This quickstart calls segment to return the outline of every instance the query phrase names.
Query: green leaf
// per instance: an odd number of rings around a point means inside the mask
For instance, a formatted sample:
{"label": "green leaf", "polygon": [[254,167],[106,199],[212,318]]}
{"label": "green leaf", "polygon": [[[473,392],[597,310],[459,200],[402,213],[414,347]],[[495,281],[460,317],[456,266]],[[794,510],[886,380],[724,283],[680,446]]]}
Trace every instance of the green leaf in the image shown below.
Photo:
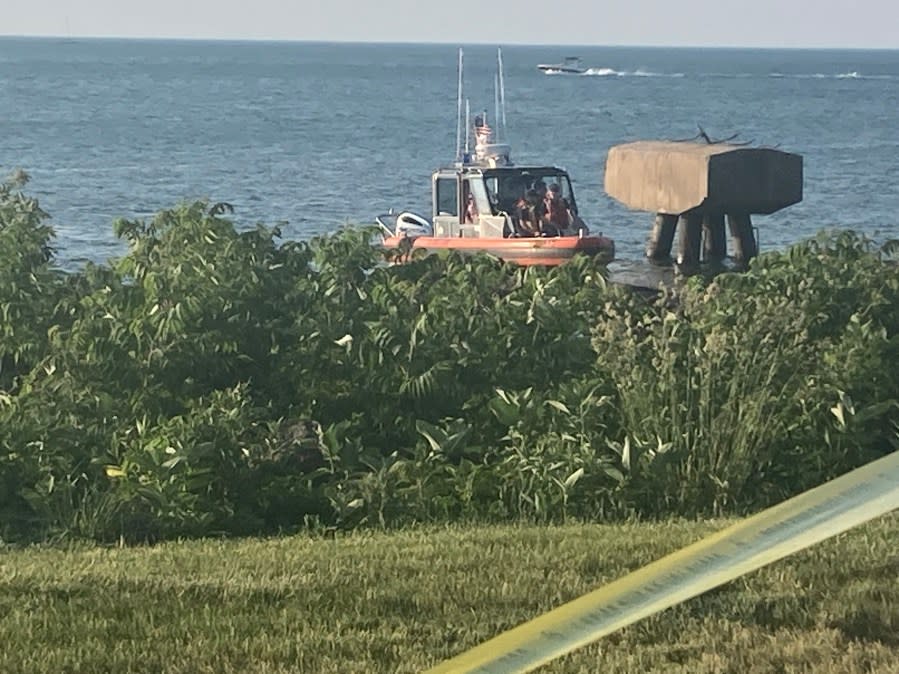
{"label": "green leaf", "polygon": [[544,402],[550,406],[568,415],[572,415],[569,409],[566,405],[559,401],[553,400],[548,400]]}
{"label": "green leaf", "polygon": [[583,466],[569,475],[564,481],[564,485],[567,489],[577,483],[579,479],[583,476],[585,472]]}

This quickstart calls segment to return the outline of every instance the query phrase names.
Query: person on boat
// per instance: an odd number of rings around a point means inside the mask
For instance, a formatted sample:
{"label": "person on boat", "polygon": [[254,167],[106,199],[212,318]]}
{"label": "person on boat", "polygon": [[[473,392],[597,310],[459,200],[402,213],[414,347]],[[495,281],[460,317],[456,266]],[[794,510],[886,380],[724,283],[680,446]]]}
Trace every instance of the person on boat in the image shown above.
{"label": "person on boat", "polygon": [[512,210],[512,220],[514,227],[513,236],[518,237],[532,236],[530,221],[530,215],[528,211],[528,205],[525,196],[521,195],[516,201]]}
{"label": "person on boat", "polygon": [[473,194],[469,192],[467,196],[466,204],[463,219],[463,223],[476,223],[478,220],[478,209]]}
{"label": "person on boat", "polygon": [[570,228],[572,218],[569,205],[566,199],[561,196],[561,189],[558,183],[551,183],[547,190],[544,201],[544,205],[546,212],[546,221],[544,227],[544,233],[553,236],[558,236]]}
{"label": "person on boat", "polygon": [[549,212],[547,208],[547,201],[549,198],[549,193],[546,186],[546,182],[541,178],[539,178],[531,184],[531,188],[527,193],[526,199],[532,207],[533,214],[531,219],[537,223],[537,232],[533,236],[558,236],[558,232],[553,224],[549,220]]}
{"label": "person on boat", "polygon": [[542,230],[545,219],[545,208],[540,194],[534,189],[528,190],[523,198],[519,200],[517,210],[519,225],[519,231],[521,236],[541,236]]}

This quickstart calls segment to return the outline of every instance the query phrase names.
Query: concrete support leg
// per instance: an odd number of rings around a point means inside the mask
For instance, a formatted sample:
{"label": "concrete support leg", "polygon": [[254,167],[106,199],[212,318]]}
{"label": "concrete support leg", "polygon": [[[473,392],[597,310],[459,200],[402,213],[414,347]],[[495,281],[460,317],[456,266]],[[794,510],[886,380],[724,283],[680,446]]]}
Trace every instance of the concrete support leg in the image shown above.
{"label": "concrete support leg", "polygon": [[734,261],[740,264],[748,264],[749,261],[758,254],[756,243],[752,226],[750,214],[728,214],[727,219],[732,241],[732,254]]}
{"label": "concrete support leg", "polygon": [[655,219],[646,248],[646,255],[650,260],[658,262],[670,260],[672,247],[678,218],[676,215],[669,215],[660,213],[656,215]]}
{"label": "concrete support leg", "polygon": [[683,271],[688,273],[698,268],[700,260],[702,229],[702,215],[689,213],[681,215],[678,225],[679,233],[677,260],[677,264]]}
{"label": "concrete support leg", "polygon": [[723,261],[726,255],[725,219],[723,214],[717,214],[715,215],[706,215],[703,220],[703,258],[705,262],[712,263],[719,263]]}

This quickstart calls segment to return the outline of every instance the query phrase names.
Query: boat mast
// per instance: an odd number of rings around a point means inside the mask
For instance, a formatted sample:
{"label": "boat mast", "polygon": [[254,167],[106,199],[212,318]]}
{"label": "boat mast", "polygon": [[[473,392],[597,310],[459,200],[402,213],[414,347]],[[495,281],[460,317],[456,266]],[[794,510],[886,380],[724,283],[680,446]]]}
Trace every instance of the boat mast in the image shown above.
{"label": "boat mast", "polygon": [[463,50],[459,47],[458,58],[458,82],[457,105],[457,129],[455,154],[457,162],[461,160],[461,131],[462,121],[463,89]]}

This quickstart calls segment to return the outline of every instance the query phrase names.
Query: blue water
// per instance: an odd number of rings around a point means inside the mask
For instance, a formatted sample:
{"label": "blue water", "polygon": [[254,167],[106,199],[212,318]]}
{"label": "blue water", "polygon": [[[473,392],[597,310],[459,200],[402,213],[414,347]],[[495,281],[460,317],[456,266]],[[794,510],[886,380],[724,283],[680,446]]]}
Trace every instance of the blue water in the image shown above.
{"label": "blue water", "polygon": [[[117,217],[143,217],[183,200],[202,198],[233,203],[238,226],[281,223],[285,237],[300,239],[331,231],[346,223],[371,223],[375,214],[391,207],[429,212],[431,170],[453,159],[456,133],[456,47],[439,45],[388,45],[0,38],[0,174],[21,167],[33,177],[28,189],[52,216],[60,259],[68,265],[120,255],[125,247],[113,237],[111,223]],[[645,138],[688,138],[702,126],[708,134],[775,146],[805,156],[804,202],[770,216],[756,217],[763,249],[782,246],[828,227],[855,228],[879,240],[899,237],[899,51],[827,51],[505,46],[504,51],[508,135],[516,162],[558,163],[571,171],[581,212],[592,227],[616,238],[620,257],[640,258],[652,216],[626,210],[602,192],[605,152],[614,144]],[[466,92],[474,109],[493,108],[494,46],[466,46]],[[534,66],[574,53],[591,69],[584,75],[544,75]]]}

